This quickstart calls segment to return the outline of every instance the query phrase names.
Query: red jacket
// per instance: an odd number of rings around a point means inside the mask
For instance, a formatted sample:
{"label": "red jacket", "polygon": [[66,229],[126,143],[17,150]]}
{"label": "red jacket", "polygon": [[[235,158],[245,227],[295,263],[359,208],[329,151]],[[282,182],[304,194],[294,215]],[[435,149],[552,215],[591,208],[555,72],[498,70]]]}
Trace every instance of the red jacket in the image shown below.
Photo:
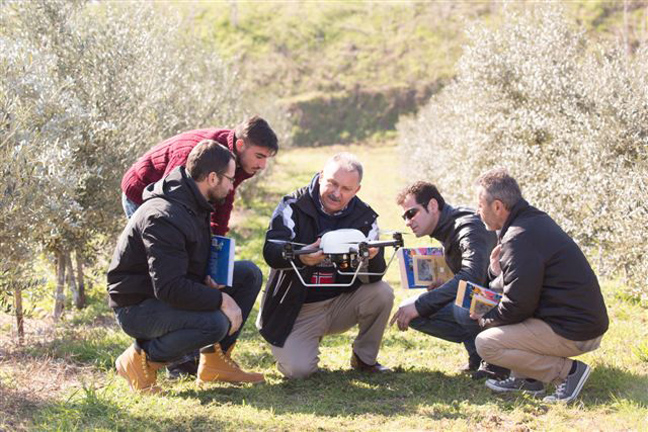
{"label": "red jacket", "polygon": [[[141,157],[127,170],[122,179],[121,188],[127,198],[138,205],[142,204],[142,192],[146,186],[159,180],[171,172],[174,168],[185,165],[190,152],[199,142],[205,139],[215,140],[233,152],[235,139],[233,130],[211,128],[188,131],[180,134],[163,141],[152,148]],[[244,171],[241,167],[237,165],[233,189],[223,202],[213,206],[215,210],[211,215],[211,229],[213,234],[220,235],[225,235],[229,229],[228,225],[232,209],[236,189],[241,182],[253,176]]]}

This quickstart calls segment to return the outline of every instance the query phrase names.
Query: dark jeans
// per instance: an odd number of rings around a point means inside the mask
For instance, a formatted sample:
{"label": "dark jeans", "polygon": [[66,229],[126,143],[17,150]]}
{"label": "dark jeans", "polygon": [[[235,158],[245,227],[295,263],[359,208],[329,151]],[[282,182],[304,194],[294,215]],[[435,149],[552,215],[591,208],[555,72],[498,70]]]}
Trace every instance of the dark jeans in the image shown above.
{"label": "dark jeans", "polygon": [[130,336],[136,339],[137,343],[148,355],[152,361],[161,362],[168,362],[178,359],[188,352],[210,345],[223,339],[229,330],[230,323],[227,317],[220,311],[191,311],[176,309],[167,304],[156,299],[148,299],[136,305],[116,308],[115,312],[117,320],[122,329]]}
{"label": "dark jeans", "polygon": [[256,265],[249,261],[236,261],[234,266],[233,287],[227,287],[223,291],[232,297],[241,309],[243,319],[240,329],[232,335],[227,335],[230,325],[228,318],[220,311],[199,312],[176,309],[167,304],[154,299],[149,299],[135,306],[115,308],[118,323],[127,334],[136,339],[139,346],[145,350],[152,361],[181,363],[186,360],[186,354],[191,359],[198,356],[197,352],[200,348],[220,342],[220,346],[225,351],[236,341],[252,309],[262,283],[262,273]]}
{"label": "dark jeans", "polygon": [[432,336],[452,342],[463,343],[470,357],[477,354],[475,343],[475,338],[481,331],[477,321],[470,319],[468,310],[455,306],[454,303],[449,303],[437,312],[429,317],[425,318],[421,317],[417,317],[410,322],[410,327]]}

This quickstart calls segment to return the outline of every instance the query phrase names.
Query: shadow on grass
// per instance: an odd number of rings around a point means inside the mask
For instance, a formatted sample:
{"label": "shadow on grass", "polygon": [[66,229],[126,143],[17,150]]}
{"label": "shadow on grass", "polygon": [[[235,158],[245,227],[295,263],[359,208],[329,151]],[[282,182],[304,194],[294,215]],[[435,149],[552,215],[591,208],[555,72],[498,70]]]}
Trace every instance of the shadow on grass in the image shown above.
{"label": "shadow on grass", "polygon": [[[469,418],[475,413],[466,406],[494,405],[504,412],[509,412],[523,406],[525,411],[540,415],[548,411],[550,406],[531,396],[516,394],[496,395],[486,388],[483,381],[473,381],[467,375],[449,375],[436,371],[414,370],[405,371],[396,369],[394,373],[382,375],[368,375],[353,371],[320,371],[307,380],[280,380],[263,385],[237,387],[224,384],[215,384],[205,389],[188,389],[176,393],[178,397],[197,399],[203,405],[226,403],[252,406],[262,410],[270,410],[276,414],[292,414],[299,413],[333,417],[371,414],[389,416],[397,415],[404,416],[420,414],[423,406],[427,416],[436,419],[454,419]],[[594,370],[579,399],[587,409],[610,405],[612,401],[629,400],[641,407],[648,406],[645,390],[648,386],[648,377],[609,367],[601,367]]]}
{"label": "shadow on grass", "polygon": [[[281,380],[263,385],[238,387],[218,384],[203,390],[189,389],[176,393],[180,397],[196,399],[203,405],[217,403],[244,404],[262,410],[269,410],[278,415],[300,413],[331,417],[370,414],[387,416],[400,415],[405,416],[419,412],[421,406],[433,406],[431,418],[460,418],[468,416],[461,407],[467,404],[489,404],[493,402],[483,385],[472,381],[466,376],[447,376],[440,372],[414,371],[397,371],[391,374],[369,375],[353,371],[320,371],[307,380]],[[503,404],[510,405],[509,401]]]}
{"label": "shadow on grass", "polygon": [[628,400],[644,408],[648,407],[648,376],[634,373],[614,367],[606,365],[600,365],[593,368],[592,373],[581,394],[581,398],[586,405],[596,404],[597,405],[603,405],[620,400]]}

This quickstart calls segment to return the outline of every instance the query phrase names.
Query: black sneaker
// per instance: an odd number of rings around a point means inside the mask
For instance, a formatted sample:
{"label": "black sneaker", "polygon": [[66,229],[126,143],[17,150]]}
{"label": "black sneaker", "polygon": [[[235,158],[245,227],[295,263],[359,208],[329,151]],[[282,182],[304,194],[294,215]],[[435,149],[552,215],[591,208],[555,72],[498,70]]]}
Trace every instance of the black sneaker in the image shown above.
{"label": "black sneaker", "polygon": [[543,382],[512,377],[502,380],[488,379],[485,383],[486,387],[496,392],[502,393],[505,392],[520,392],[530,394],[534,396],[537,396],[545,392],[544,386]]}
{"label": "black sneaker", "polygon": [[507,378],[510,374],[510,370],[506,368],[498,366],[482,361],[480,366],[478,370],[472,374],[472,380],[479,380],[487,378],[498,380],[503,380]]}
{"label": "black sneaker", "polygon": [[547,396],[543,399],[544,402],[553,403],[559,402],[568,403],[574,400],[578,396],[589,376],[591,372],[591,368],[586,364],[582,362],[574,360],[576,367],[575,372],[569,374],[563,383],[558,385],[554,394]]}

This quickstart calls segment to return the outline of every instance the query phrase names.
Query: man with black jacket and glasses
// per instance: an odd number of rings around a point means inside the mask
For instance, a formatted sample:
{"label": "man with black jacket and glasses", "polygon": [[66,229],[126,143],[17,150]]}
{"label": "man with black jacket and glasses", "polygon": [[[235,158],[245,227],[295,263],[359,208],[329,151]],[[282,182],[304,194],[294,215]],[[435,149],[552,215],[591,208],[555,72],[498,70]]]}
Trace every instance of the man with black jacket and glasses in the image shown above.
{"label": "man with black jacket and glasses", "polygon": [[242,290],[218,286],[206,274],[211,240],[210,225],[210,213],[214,210],[212,205],[227,196],[232,190],[236,165],[234,155],[215,140],[203,140],[192,149],[184,166],[177,167],[165,177],[145,189],[143,203],[133,216],[119,238],[107,276],[108,284],[109,304],[114,310],[119,326],[136,341],[116,359],[117,373],[127,380],[132,390],[157,393],[156,374],[158,369],[194,350],[201,349],[198,371],[198,381],[202,383],[225,380],[235,382],[263,382],[263,374],[244,372],[225,354],[234,344],[256,298],[256,291]]}

